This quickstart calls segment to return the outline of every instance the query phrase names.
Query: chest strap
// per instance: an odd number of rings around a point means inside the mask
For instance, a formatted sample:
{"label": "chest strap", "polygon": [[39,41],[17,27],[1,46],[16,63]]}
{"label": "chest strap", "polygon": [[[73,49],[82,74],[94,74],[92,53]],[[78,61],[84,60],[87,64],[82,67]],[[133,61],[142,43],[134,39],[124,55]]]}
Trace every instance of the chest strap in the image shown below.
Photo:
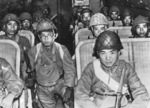
{"label": "chest strap", "polygon": [[[93,64],[94,69],[96,77],[97,76],[102,82],[103,80],[103,84],[104,83],[111,89],[117,93],[118,91],[119,83],[110,77],[109,79],[109,75],[105,72],[104,71],[101,67],[100,61],[98,59],[94,61]],[[122,90],[122,94],[125,94],[127,91],[127,87],[125,87],[123,86]],[[110,78],[110,82],[108,85],[108,81]]]}

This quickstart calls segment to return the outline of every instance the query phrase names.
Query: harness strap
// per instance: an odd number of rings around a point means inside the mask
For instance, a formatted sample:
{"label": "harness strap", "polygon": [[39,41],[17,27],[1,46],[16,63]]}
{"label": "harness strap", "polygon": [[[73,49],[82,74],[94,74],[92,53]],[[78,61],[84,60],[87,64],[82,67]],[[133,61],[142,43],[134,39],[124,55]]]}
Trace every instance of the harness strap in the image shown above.
{"label": "harness strap", "polygon": [[[110,83],[108,84],[109,75],[105,72],[104,71],[101,67],[100,61],[98,59],[94,61],[93,64],[94,70],[96,75],[99,79],[103,81],[103,83],[104,83],[111,89],[117,93],[118,91],[119,83],[113,79],[111,77],[110,79]],[[122,91],[123,94],[125,94],[127,90],[127,89],[128,88],[123,86]]]}

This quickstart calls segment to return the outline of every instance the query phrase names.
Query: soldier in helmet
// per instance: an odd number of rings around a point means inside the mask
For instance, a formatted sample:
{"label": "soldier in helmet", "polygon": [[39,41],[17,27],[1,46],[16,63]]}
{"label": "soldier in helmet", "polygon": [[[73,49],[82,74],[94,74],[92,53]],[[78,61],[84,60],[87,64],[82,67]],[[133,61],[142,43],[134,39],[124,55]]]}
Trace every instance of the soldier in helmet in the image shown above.
{"label": "soldier in helmet", "polygon": [[108,26],[108,21],[106,17],[101,13],[97,13],[95,14],[91,17],[91,18],[89,26],[90,27],[93,34],[94,38],[97,38],[100,34],[106,30],[107,30]]}
{"label": "soldier in helmet", "polygon": [[27,30],[32,31],[33,30],[32,25],[32,17],[30,13],[28,12],[23,12],[20,16],[20,18],[19,18],[21,22],[21,29],[23,30]]}
{"label": "soldier in helmet", "polygon": [[[118,108],[118,107],[115,107],[116,94],[117,94],[119,88],[123,89],[122,90],[121,94],[123,94],[120,101],[119,106],[121,103],[121,107],[119,107],[120,108],[146,108],[146,106],[149,100],[150,99],[147,91],[145,87],[141,82],[139,78],[131,65],[125,61],[119,59],[120,52],[123,47],[119,37],[115,32],[109,31],[104,31],[104,32],[100,34],[96,40],[94,48],[94,55],[98,58],[92,62],[88,64],[83,72],[81,77],[79,80],[75,90],[75,101],[79,108]],[[133,99],[132,103],[128,105],[128,100],[126,97],[128,89],[129,87],[130,89],[131,94],[132,92]],[[121,74],[124,73],[126,74]]]}
{"label": "soldier in helmet", "polygon": [[133,23],[131,30],[132,34],[134,38],[139,38],[148,37],[148,33],[149,23],[150,23],[148,19],[145,17],[141,15],[137,16],[134,20]]}
{"label": "soldier in helmet", "polygon": [[43,16],[45,18],[51,19],[51,10],[49,5],[45,4],[42,6],[42,10]]}
{"label": "soldier in helmet", "polygon": [[29,42],[28,39],[27,39],[24,37],[19,36],[18,33],[18,32],[20,28],[20,22],[18,17],[14,14],[9,13],[11,14],[6,14],[3,19],[3,29],[5,33],[5,35],[2,35],[0,38],[1,39],[9,39],[14,41],[18,43],[18,44],[22,50],[25,48],[27,50],[31,49],[29,48],[31,47]]}
{"label": "soldier in helmet", "polygon": [[131,11],[127,8],[125,9],[124,9],[122,13],[121,18],[123,25],[124,26],[132,26],[133,15]]}
{"label": "soldier in helmet", "polygon": [[109,8],[106,6],[105,6],[101,8],[100,13],[104,14],[106,16],[107,20],[111,20],[109,16]]}
{"label": "soldier in helmet", "polygon": [[64,46],[56,42],[55,41],[55,40],[57,37],[56,27],[54,25],[50,20],[46,19],[42,19],[42,20],[38,22],[36,30],[41,42],[35,46],[31,48],[28,54],[29,56],[32,69],[33,70],[34,68],[36,72],[37,90],[37,94],[43,108],[56,108],[56,102],[58,98],[55,98],[55,96],[60,98],[61,96],[62,102],[63,103],[67,103],[69,104],[72,99],[71,98],[75,81],[76,73],[75,69],[74,64],[69,53],[68,49]]}
{"label": "soldier in helmet", "polygon": [[120,12],[119,8],[115,5],[114,5],[110,7],[109,11],[109,15],[112,21],[113,20],[119,20],[120,18]]}
{"label": "soldier in helmet", "polygon": [[29,52],[27,51],[31,48],[31,44],[30,44],[28,39],[19,35],[18,33],[20,25],[20,22],[18,17],[14,14],[10,13],[11,14],[6,14],[3,19],[3,27],[5,34],[1,36],[0,35],[0,39],[7,39],[15,41],[19,45],[21,53],[20,56],[21,54],[20,68],[21,72],[20,75],[23,81],[24,79],[25,81],[26,74],[27,76],[25,69],[26,71],[26,61],[24,56],[24,52]]}
{"label": "soldier in helmet", "polygon": [[81,21],[83,24],[84,28],[88,28],[89,27],[89,23],[92,15],[93,13],[91,9],[87,8],[83,8],[83,10],[81,12]]}

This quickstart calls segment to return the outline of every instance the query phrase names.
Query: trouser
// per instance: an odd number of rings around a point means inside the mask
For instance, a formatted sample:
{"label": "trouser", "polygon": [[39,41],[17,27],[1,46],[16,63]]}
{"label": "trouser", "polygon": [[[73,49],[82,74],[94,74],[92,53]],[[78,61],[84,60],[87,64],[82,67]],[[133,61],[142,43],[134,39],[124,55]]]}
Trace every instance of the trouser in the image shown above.
{"label": "trouser", "polygon": [[64,80],[60,79],[57,83],[56,85],[47,87],[48,86],[44,86],[38,85],[37,88],[37,95],[41,105],[43,108],[56,108],[56,101],[55,94],[58,94],[62,96],[62,98],[66,88],[64,85]]}

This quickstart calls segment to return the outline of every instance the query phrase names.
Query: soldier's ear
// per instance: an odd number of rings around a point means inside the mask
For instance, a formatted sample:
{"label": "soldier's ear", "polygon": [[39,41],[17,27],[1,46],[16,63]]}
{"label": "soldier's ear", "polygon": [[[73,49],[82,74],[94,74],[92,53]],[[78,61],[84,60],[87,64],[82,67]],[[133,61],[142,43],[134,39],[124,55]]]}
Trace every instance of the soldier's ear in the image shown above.
{"label": "soldier's ear", "polygon": [[6,26],[7,25],[3,25],[2,28],[3,32],[5,30]]}
{"label": "soldier's ear", "polygon": [[58,37],[58,33],[55,33],[53,40],[54,38],[54,40]]}

